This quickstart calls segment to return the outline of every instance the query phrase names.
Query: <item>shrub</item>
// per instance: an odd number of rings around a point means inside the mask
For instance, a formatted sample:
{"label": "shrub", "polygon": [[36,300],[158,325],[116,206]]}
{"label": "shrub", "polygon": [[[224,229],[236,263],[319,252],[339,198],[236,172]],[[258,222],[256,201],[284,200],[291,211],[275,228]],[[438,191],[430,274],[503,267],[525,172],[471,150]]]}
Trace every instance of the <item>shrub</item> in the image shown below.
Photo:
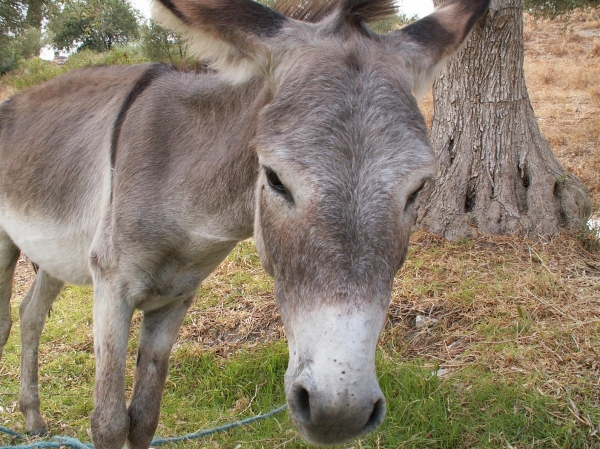
{"label": "shrub", "polygon": [[115,46],[109,51],[98,53],[88,50],[83,50],[71,55],[63,66],[65,71],[88,66],[99,65],[125,65],[148,62],[148,59],[144,57],[139,49],[133,46]]}
{"label": "shrub", "polygon": [[56,48],[67,51],[75,48],[79,50],[88,49],[96,51],[108,51],[115,45],[123,45],[139,38],[139,12],[135,10],[127,0],[68,0],[60,12],[50,17],[48,28],[52,36],[53,43]]}
{"label": "shrub", "polygon": [[554,18],[566,12],[577,8],[598,7],[600,4],[600,0],[524,0],[524,10],[538,17]]}
{"label": "shrub", "polygon": [[61,68],[51,62],[43,60],[38,57],[34,57],[27,60],[21,60],[13,71],[7,78],[8,84],[11,84],[16,91],[22,90],[49,80],[53,78],[62,72]]}
{"label": "shrub", "polygon": [[60,66],[50,61],[46,61],[36,57],[25,60],[21,59],[15,66],[11,73],[7,74],[3,79],[3,83],[9,86],[15,91],[19,91],[44,82],[49,80],[60,74],[73,69],[90,66],[99,65],[124,65],[145,62],[149,62],[142,55],[138,48],[129,46],[114,47],[109,51],[101,53],[96,53],[86,50],[71,55],[64,65]]}
{"label": "shrub", "polygon": [[186,40],[180,34],[162,27],[152,20],[149,20],[147,24],[142,25],[141,30],[141,50],[144,56],[150,61],[165,62],[178,66],[193,65],[193,63],[188,55],[188,48]]}
{"label": "shrub", "polygon": [[18,67],[20,61],[39,54],[42,44],[42,35],[40,31],[34,28],[25,28],[16,35],[4,35],[0,36],[0,74],[8,73]]}

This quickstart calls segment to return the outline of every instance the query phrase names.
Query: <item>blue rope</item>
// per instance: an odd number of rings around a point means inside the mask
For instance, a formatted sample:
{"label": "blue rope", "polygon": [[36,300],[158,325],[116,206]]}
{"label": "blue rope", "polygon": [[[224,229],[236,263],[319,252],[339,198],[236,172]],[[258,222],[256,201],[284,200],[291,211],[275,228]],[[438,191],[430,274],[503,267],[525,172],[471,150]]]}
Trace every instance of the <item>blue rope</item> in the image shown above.
{"label": "blue rope", "polygon": [[[264,414],[248,418],[208,430],[204,430],[176,437],[166,438],[154,438],[151,443],[151,446],[160,446],[173,443],[192,440],[205,437],[213,434],[222,432],[261,420],[267,419],[285,410],[287,406],[284,405]],[[90,449],[94,446],[89,443],[83,443],[74,438],[54,436],[51,441],[42,441],[26,445],[12,446],[0,446],[0,449],[38,449],[55,448]],[[24,437],[18,433],[6,428],[0,426],[0,431],[13,437],[24,440]]]}
{"label": "blue rope", "polygon": [[[16,446],[2,446],[0,449],[13,449],[17,448],[22,449],[35,449],[58,448],[63,448],[65,447],[73,449],[89,449],[94,447],[88,443],[83,443],[76,439],[67,437],[57,437],[52,438],[57,442],[45,441],[40,441],[35,443]],[[0,427],[0,431],[20,439],[24,439],[21,435],[3,427]]]}
{"label": "blue rope", "polygon": [[151,446],[159,446],[171,443],[179,442],[201,438],[217,433],[224,432],[228,430],[268,418],[285,410],[287,406],[283,405],[267,413],[228,424],[208,430],[200,431],[178,437],[166,438],[162,439],[158,438],[153,439]]}

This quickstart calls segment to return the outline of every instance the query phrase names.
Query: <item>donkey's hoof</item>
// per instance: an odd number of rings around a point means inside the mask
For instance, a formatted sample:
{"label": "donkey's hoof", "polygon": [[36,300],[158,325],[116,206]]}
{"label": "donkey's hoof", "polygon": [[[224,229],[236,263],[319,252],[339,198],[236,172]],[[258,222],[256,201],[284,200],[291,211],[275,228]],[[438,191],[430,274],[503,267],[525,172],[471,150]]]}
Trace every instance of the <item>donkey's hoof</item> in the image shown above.
{"label": "donkey's hoof", "polygon": [[31,425],[28,424],[26,427],[27,428],[26,432],[28,435],[35,436],[45,436],[49,433],[48,432],[47,426],[43,419],[39,420],[41,421],[37,421]]}
{"label": "donkey's hoof", "polygon": [[49,434],[47,428],[40,428],[38,429],[34,429],[26,432],[28,435],[33,436],[43,437]]}

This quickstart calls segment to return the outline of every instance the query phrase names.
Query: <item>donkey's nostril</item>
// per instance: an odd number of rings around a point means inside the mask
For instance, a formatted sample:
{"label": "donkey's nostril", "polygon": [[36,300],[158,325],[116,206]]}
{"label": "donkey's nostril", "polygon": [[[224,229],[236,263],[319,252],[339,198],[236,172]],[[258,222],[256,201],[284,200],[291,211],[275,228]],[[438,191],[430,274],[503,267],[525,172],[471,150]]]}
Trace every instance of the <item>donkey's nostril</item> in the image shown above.
{"label": "donkey's nostril", "polygon": [[310,401],[310,396],[308,391],[302,385],[297,385],[293,387],[292,399],[290,402],[290,407],[293,413],[296,417],[302,424],[307,425],[312,422],[311,414]]}
{"label": "donkey's nostril", "polygon": [[385,399],[381,398],[375,402],[373,409],[369,418],[365,426],[362,431],[362,433],[366,433],[371,431],[377,428],[382,422],[385,416],[386,412],[386,408]]}

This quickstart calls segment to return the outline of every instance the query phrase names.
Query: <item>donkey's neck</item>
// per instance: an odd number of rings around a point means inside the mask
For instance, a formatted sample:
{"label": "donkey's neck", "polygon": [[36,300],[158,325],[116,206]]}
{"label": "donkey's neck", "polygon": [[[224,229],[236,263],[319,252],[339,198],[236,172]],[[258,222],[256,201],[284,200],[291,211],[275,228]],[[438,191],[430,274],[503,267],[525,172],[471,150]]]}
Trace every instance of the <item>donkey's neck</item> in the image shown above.
{"label": "donkey's neck", "polygon": [[[254,140],[260,111],[272,98],[271,90],[263,80],[256,78],[240,85],[232,85],[223,81],[218,75],[204,75],[172,73],[158,80],[153,87],[153,95],[160,96],[159,102],[154,98],[152,111],[148,118],[145,133],[151,133],[152,151],[163,153],[167,147],[168,168],[164,173],[162,185],[167,185],[166,198],[171,202],[178,197],[179,210],[188,228],[196,223],[200,226],[219,227],[219,232],[233,239],[243,239],[251,236],[253,231],[255,202],[254,195],[258,172],[258,160],[254,146]],[[167,167],[156,167],[161,171]]]}

